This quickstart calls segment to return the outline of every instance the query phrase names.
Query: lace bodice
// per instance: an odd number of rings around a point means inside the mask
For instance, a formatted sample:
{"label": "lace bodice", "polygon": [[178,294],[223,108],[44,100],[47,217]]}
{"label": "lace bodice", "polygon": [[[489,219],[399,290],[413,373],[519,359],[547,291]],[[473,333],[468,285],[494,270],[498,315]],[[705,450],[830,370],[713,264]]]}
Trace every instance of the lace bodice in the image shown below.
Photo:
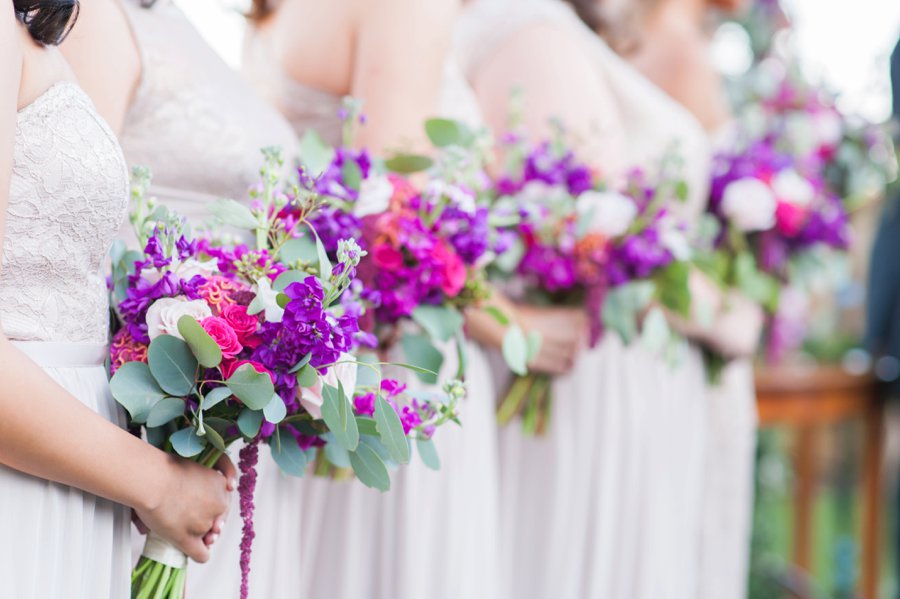
{"label": "lace bodice", "polygon": [[101,343],[108,339],[108,301],[103,266],[113,239],[125,217],[128,199],[128,174],[120,148],[109,128],[97,114],[91,101],[74,83],[59,82],[18,113],[14,156],[0,277],[0,323],[6,336],[14,340]]}
{"label": "lace bodice", "polygon": [[[316,131],[327,142],[334,145],[341,144],[342,125],[338,115],[342,98],[328,92],[305,85],[293,79],[280,67],[264,36],[250,32],[245,48],[244,65],[245,74],[285,116],[299,136],[309,129]],[[455,60],[451,59],[445,63],[443,86],[441,92],[439,111],[441,116],[460,120],[474,126],[480,126],[483,121],[477,100]]]}
{"label": "lace bodice", "polygon": [[153,173],[153,193],[192,221],[209,217],[206,204],[211,196],[247,200],[247,189],[258,180],[262,157],[259,150],[266,146],[280,146],[285,152],[286,164],[292,163],[296,150],[296,142],[289,125],[241,76],[230,68],[203,39],[186,17],[170,0],[159,0],[150,8],[142,8],[138,0],[122,0],[142,59],[142,77],[124,124],[121,141],[128,164],[149,166]]}
{"label": "lace bodice", "polygon": [[682,175],[689,184],[690,196],[687,204],[672,206],[687,220],[697,219],[703,211],[707,197],[711,163],[710,145],[704,130],[693,116],[612,51],[601,38],[584,25],[570,7],[559,0],[475,0],[465,11],[457,29],[456,50],[466,76],[474,77],[483,61],[514,33],[537,22],[553,24],[564,30],[582,44],[585,53],[596,67],[598,76],[613,99],[617,110],[617,140],[599,139],[606,134],[601,128],[597,128],[597,144],[586,143],[586,159],[604,163],[602,151],[592,152],[596,148],[620,148],[624,155],[616,156],[619,167],[626,170],[636,167],[649,168],[657,164],[665,153],[674,147],[683,161]]}

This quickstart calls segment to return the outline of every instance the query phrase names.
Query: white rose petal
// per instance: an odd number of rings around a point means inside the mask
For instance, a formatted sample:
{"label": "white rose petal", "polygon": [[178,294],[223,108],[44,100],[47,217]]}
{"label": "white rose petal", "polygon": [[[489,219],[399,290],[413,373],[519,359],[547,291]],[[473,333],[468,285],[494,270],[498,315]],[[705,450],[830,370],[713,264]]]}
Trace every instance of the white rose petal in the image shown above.
{"label": "white rose petal", "polygon": [[206,261],[200,261],[194,258],[190,258],[175,266],[170,267],[176,274],[184,280],[188,281],[195,276],[199,275],[209,279],[217,270],[217,260],[213,259]]}
{"label": "white rose petal", "polygon": [[742,231],[757,231],[770,229],[774,226],[777,202],[773,193],[769,186],[756,178],[742,178],[727,185],[724,191],[721,209],[723,214]]}
{"label": "white rose petal", "polygon": [[549,185],[540,181],[533,181],[528,183],[518,192],[517,197],[521,203],[528,204],[540,203],[541,204],[550,200],[568,195],[568,191],[564,186],[558,185]]}
{"label": "white rose petal", "polygon": [[637,207],[632,199],[618,192],[608,192],[586,191],[577,198],[576,209],[581,216],[591,214],[589,230],[593,232],[597,232],[608,238],[613,238],[623,235],[631,225],[638,213]]}
{"label": "white rose petal", "polygon": [[187,300],[181,296],[180,298],[162,298],[157,300],[149,307],[146,317],[146,322],[148,326],[148,335],[151,340],[163,334],[171,335],[183,340],[177,326],[178,321],[182,316],[189,315],[199,321],[212,315],[210,308],[204,300]]}
{"label": "white rose petal", "polygon": [[354,215],[361,218],[369,215],[378,214],[387,211],[393,192],[393,186],[387,177],[380,175],[373,175],[363,180],[361,184],[358,199],[355,204],[353,210]]}
{"label": "white rose petal", "polygon": [[278,323],[282,321],[284,309],[279,306],[277,302],[278,292],[272,289],[270,281],[264,278],[257,281],[257,297],[261,302],[264,307],[265,319],[268,322]]}
{"label": "white rose petal", "polygon": [[772,187],[778,200],[802,207],[808,206],[813,200],[815,196],[815,189],[809,181],[793,169],[785,169],[777,174],[772,181]]}

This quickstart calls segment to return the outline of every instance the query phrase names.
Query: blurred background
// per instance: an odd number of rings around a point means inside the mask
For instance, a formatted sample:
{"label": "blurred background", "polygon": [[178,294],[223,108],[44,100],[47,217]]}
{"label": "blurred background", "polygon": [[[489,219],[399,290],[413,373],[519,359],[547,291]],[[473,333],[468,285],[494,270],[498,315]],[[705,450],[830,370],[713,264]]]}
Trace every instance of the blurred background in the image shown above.
{"label": "blurred background", "polygon": [[[900,469],[900,410],[892,403],[889,382],[900,377],[900,362],[879,355],[871,333],[866,344],[866,303],[872,248],[881,221],[893,210],[890,198],[899,194],[895,178],[897,160],[893,148],[877,136],[896,137],[897,125],[891,122],[892,107],[890,55],[900,36],[900,0],[755,0],[743,15],[710,22],[715,64],[728,79],[737,111],[771,92],[777,81],[789,76],[818,91],[854,124],[864,139],[856,148],[842,148],[849,171],[842,174],[853,221],[854,239],[850,253],[823,256],[807,286],[809,292],[796,316],[797,347],[774,364],[761,358],[758,377],[760,422],[752,560],[749,594],[752,599],[884,597],[900,597],[897,544],[900,539],[897,492]],[[180,5],[216,50],[234,67],[239,67],[243,39],[245,3],[233,0],[180,0]],[[881,246],[879,261],[900,281],[900,250],[900,242]]]}

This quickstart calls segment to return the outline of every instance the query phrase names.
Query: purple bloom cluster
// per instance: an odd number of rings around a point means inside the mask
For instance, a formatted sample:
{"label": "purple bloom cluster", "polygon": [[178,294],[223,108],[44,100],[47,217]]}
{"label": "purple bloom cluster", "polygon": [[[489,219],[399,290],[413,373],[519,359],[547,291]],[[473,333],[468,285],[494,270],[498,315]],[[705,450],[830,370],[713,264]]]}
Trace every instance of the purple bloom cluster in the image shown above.
{"label": "purple bloom cluster", "polygon": [[249,594],[249,579],[252,544],[255,537],[253,522],[253,516],[255,508],[253,497],[256,486],[257,478],[256,466],[258,462],[258,440],[254,440],[243,447],[239,453],[239,469],[241,473],[238,489],[240,504],[240,515],[243,523],[242,530],[242,537],[240,546],[241,554],[240,560],[241,578],[240,595],[241,599],[247,599]]}
{"label": "purple bloom cluster", "polygon": [[591,171],[587,166],[578,162],[574,154],[570,151],[562,153],[555,152],[550,142],[544,142],[536,147],[526,156],[522,172],[509,174],[500,177],[496,183],[496,190],[501,195],[512,195],[519,192],[530,182],[540,182],[550,186],[558,185],[563,186],[573,195],[578,195],[583,192],[592,189],[594,184]]}

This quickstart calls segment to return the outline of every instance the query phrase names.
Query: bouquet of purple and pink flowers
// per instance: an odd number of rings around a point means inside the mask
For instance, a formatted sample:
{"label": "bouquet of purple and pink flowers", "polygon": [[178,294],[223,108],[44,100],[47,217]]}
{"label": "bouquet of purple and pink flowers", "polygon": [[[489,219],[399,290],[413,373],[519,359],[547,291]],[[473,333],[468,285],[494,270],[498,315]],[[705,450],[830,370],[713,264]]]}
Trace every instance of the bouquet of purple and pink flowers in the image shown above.
{"label": "bouquet of purple and pink flowers", "polygon": [[[500,261],[505,277],[516,277],[525,288],[524,300],[540,304],[559,304],[585,306],[590,320],[590,344],[597,345],[606,329],[618,333],[627,344],[641,334],[646,342],[663,351],[676,340],[654,302],[684,315],[689,307],[687,259],[690,253],[684,229],[666,207],[687,192],[682,183],[664,177],[653,183],[641,172],[632,172],[622,189],[612,189],[558,141],[528,147],[512,136],[507,169],[496,183],[498,210],[517,211],[521,217],[512,251]],[[518,375],[501,406],[497,417],[504,424],[521,413],[525,432],[540,434],[548,427],[551,377],[526,373],[526,365],[539,347],[539,338],[527,337],[516,327],[512,327],[503,346],[507,361]]]}
{"label": "bouquet of purple and pink flowers", "polygon": [[[360,313],[354,287],[357,268],[366,254],[352,239],[338,241],[334,264],[316,240],[320,258],[314,266],[281,252],[287,243],[304,235],[303,228],[318,204],[315,198],[301,200],[295,192],[278,188],[279,154],[270,149],[262,172],[264,180],[253,208],[223,199],[215,209],[224,224],[254,232],[257,246],[222,244],[210,239],[191,240],[180,218],[146,197],[148,173],[140,172],[133,186],[134,211],[131,217],[144,252],[114,250],[111,288],[120,326],[111,343],[112,396],[129,412],[131,426],[145,431],[148,442],[212,468],[233,443],[240,440],[241,516],[244,521],[242,597],[246,597],[252,527],[254,469],[260,441],[269,445],[274,460],[285,473],[300,477],[321,448],[334,463],[347,464],[364,484],[387,491],[390,484],[387,463],[408,463],[411,439],[427,446],[436,427],[455,417],[454,406],[462,391],[454,384],[447,388],[449,398],[410,398],[399,382],[381,379],[378,364],[361,363],[351,354],[365,338],[359,327]],[[131,579],[133,597],[183,598],[186,558],[160,538],[151,536]],[[276,217],[288,204],[295,205],[291,220]]]}

